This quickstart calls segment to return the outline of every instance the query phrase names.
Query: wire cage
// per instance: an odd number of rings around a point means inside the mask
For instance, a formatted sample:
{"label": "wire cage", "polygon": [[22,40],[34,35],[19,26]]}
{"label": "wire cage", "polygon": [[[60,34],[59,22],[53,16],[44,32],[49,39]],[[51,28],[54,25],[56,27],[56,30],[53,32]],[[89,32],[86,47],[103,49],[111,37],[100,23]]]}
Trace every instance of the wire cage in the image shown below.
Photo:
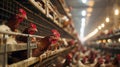
{"label": "wire cage", "polygon": [[[54,20],[52,20],[49,18],[44,14],[36,9],[33,5],[29,3],[29,0],[0,0],[0,21],[1,21],[0,23],[2,23],[3,20],[8,21],[9,21],[10,18],[17,13],[18,13],[19,8],[21,8],[25,10],[27,14],[27,19],[25,19],[22,23],[21,22],[19,27],[18,29],[22,32],[27,26],[28,28],[29,23],[31,22],[35,24],[36,24],[36,25],[38,29],[38,32],[34,35],[47,36],[48,36],[52,34],[51,30],[54,29],[56,29],[60,32],[61,36],[61,37],[68,38],[75,38],[73,37],[69,34],[69,33],[64,30],[63,29],[63,28],[59,26],[55,23],[54,24]],[[4,57],[2,61],[0,61],[1,62],[0,65],[3,65],[3,67],[6,67],[8,59],[7,58],[8,54],[7,56],[8,52],[10,52],[20,50],[16,48],[15,50],[7,51],[9,49],[7,49],[9,46],[5,44],[3,46],[3,54],[4,52],[3,56],[0,54],[0,58],[1,56],[3,57]],[[28,40],[27,45],[23,45],[21,46],[26,47],[26,50],[28,50],[28,54],[27,52],[28,56],[31,52],[31,48],[33,47],[30,47],[29,38],[29,34],[25,36],[28,36]],[[10,35],[18,35],[17,33],[13,32],[15,33],[10,33]],[[17,47],[20,47],[20,49],[23,48],[17,45]],[[20,34],[19,35],[21,35],[25,35],[24,34]],[[8,33],[3,33],[6,34]],[[0,47],[2,48],[1,45]],[[0,33],[1,35],[1,31]],[[35,58],[34,60],[36,60]],[[14,64],[13,65],[14,67]]]}
{"label": "wire cage", "polygon": [[[25,7],[20,5],[22,4],[18,4],[20,3],[14,0],[1,0],[0,3],[1,7],[0,5],[0,20],[8,20],[13,14],[17,13],[19,8],[23,8]],[[40,21],[40,18],[35,16],[33,12],[26,10],[27,12],[28,20],[26,20],[23,22],[21,24],[19,28],[21,30],[23,30],[28,24],[30,22],[36,23],[39,30],[40,30],[39,33],[46,32],[48,32],[46,31],[51,32],[49,31],[48,30],[50,29],[46,27],[45,28],[45,24],[43,25],[44,24],[41,25],[37,23],[38,21],[40,24],[41,19]],[[44,34],[49,35],[47,33]],[[46,28],[47,30],[45,30]],[[30,19],[30,20],[29,21],[29,19]]]}
{"label": "wire cage", "polygon": [[72,36],[65,31],[55,23],[51,19],[46,17],[46,15],[45,15],[41,12],[37,10],[34,6],[30,4],[28,0],[23,1],[21,0],[1,0],[0,3],[0,20],[7,20],[13,15],[18,12],[18,9],[21,8],[25,9],[26,10],[28,19],[21,23],[19,29],[22,31],[29,23],[30,22],[35,23],[37,26],[38,30],[39,31],[35,34],[43,36],[47,36],[52,34],[51,31],[52,29],[56,29],[60,32],[62,37],[73,38]]}

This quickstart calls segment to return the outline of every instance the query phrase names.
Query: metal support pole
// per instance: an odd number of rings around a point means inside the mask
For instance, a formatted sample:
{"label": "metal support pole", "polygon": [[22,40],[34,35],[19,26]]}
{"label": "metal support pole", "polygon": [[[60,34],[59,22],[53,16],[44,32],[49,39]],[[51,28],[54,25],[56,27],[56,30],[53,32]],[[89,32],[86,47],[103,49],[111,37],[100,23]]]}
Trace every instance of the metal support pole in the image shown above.
{"label": "metal support pole", "polygon": [[4,45],[4,49],[3,58],[4,59],[3,62],[3,67],[8,67],[6,66],[7,64],[7,49],[6,45],[7,47],[6,43],[5,34],[3,34],[3,44],[1,45]]}
{"label": "metal support pole", "polygon": [[45,8],[46,16],[49,17],[49,13],[48,2],[49,1],[45,0]]}
{"label": "metal support pole", "polygon": [[28,37],[27,46],[27,58],[31,57],[30,56],[30,37],[28,33]]}

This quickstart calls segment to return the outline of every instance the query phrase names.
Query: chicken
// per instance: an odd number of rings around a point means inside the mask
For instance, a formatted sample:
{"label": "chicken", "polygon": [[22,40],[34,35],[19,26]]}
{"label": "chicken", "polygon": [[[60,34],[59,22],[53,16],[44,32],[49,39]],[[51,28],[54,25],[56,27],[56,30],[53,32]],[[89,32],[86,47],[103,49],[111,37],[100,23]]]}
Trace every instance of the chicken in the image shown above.
{"label": "chicken", "polygon": [[[14,59],[10,61],[10,63],[17,62],[21,60],[27,59],[27,50],[23,50],[21,51],[17,51],[12,53],[11,55],[13,58]],[[29,27],[24,30],[23,33],[26,34],[34,34],[37,30],[36,25],[32,23],[30,23]],[[21,42],[27,43],[27,37],[23,36],[20,36],[16,39]],[[29,38],[32,39],[34,38]]]}
{"label": "chicken", "polygon": [[7,39],[6,44],[13,44],[11,45],[17,44],[17,43],[16,39],[12,36],[11,36]]}
{"label": "chicken", "polygon": [[66,20],[63,24],[63,28],[65,28],[69,25],[71,24],[71,20],[67,21]]}
{"label": "chicken", "polygon": [[96,52],[95,51],[91,51],[89,55],[89,62],[92,63],[93,63],[95,59],[97,56]]}
{"label": "chicken", "polygon": [[[14,37],[10,36],[6,34],[5,36],[6,42],[6,44],[17,44],[17,43]],[[0,25],[0,32],[12,32],[10,28],[6,25],[5,26],[4,21],[2,25]],[[3,38],[3,34],[0,34],[0,41],[1,39],[0,43],[3,44],[2,40]]]}
{"label": "chicken", "polygon": [[96,65],[98,61],[97,62],[97,58],[95,58],[93,63],[89,65],[91,66],[89,67],[95,67],[95,65]]}
{"label": "chicken", "polygon": [[80,52],[80,56],[82,57],[89,56],[90,51],[86,51],[84,52]]}
{"label": "chicken", "polygon": [[65,46],[66,48],[68,45],[67,40],[64,38],[62,38],[63,43]]}
{"label": "chicken", "polygon": [[9,17],[8,23],[6,23],[7,26],[11,28],[12,31],[16,31],[18,28],[20,23],[25,19],[27,19],[26,11],[24,9],[20,8],[18,11],[18,13],[13,16],[10,18]]}
{"label": "chicken", "polygon": [[106,67],[105,60],[103,60],[103,63],[99,66],[102,67]]}
{"label": "chicken", "polygon": [[68,41],[69,46],[71,46],[75,44],[75,41],[73,40],[69,40],[71,41]]}
{"label": "chicken", "polygon": [[33,56],[38,56],[43,53],[48,49],[52,49],[50,48],[51,44],[55,45],[55,47],[57,47],[56,44],[58,41],[60,37],[60,35],[58,31],[54,29],[52,31],[52,35],[44,37],[45,38],[40,38],[36,39],[38,40],[38,45],[37,43],[38,48],[33,50]]}
{"label": "chicken", "polygon": [[68,53],[66,57],[65,56],[66,59],[63,65],[63,67],[65,67],[69,66],[72,61],[73,56],[72,53]]}
{"label": "chicken", "polygon": [[120,54],[117,54],[113,61],[113,64],[117,67],[119,67],[120,59]]}
{"label": "chicken", "polygon": [[40,38],[36,40],[38,41],[37,44],[37,48],[35,49],[33,49],[32,55],[35,57],[39,56],[47,50],[51,44],[50,40],[49,42],[50,36],[46,36],[46,37],[40,39]]}
{"label": "chicken", "polygon": [[82,61],[83,65],[84,64],[88,63],[88,56],[84,56],[86,57],[83,57],[81,61]]}
{"label": "chicken", "polygon": [[84,64],[80,61],[78,62],[79,66],[80,67],[91,67]]}
{"label": "chicken", "polygon": [[[24,28],[26,29],[21,33],[25,34],[29,34],[33,35],[34,34],[38,31],[36,25],[32,23],[31,22],[28,28]],[[21,42],[27,43],[27,39],[28,40],[26,36],[21,36],[16,39]],[[33,39],[36,40],[33,36],[31,39],[32,43],[33,41],[32,42]]]}
{"label": "chicken", "polygon": [[[26,13],[24,9],[21,8],[17,11],[19,12],[10,18],[9,19],[7,23],[5,24],[0,25],[0,31],[3,32],[1,31],[6,32],[13,32],[11,31],[15,32],[17,29],[20,23],[26,18],[27,18]],[[10,39],[6,40],[9,41],[5,43],[9,44],[17,44],[17,43],[14,36],[11,36]],[[6,35],[5,38],[8,38],[10,36]],[[0,35],[0,38],[4,37],[2,36],[4,35]]]}
{"label": "chicken", "polygon": [[105,63],[108,64],[110,63],[110,57],[111,56],[107,55],[105,57]]}
{"label": "chicken", "polygon": [[[16,40],[14,40],[16,39],[11,36],[7,34],[5,34],[5,39],[3,39],[3,34],[0,33],[0,45],[9,44],[9,45],[12,44],[10,45],[17,44]],[[4,23],[0,25],[0,32],[12,32],[10,28],[6,25],[5,26],[4,22],[1,23]],[[4,61],[2,60],[3,58],[3,56],[1,54],[0,59],[0,61]],[[12,48],[13,50],[13,47]],[[0,65],[0,67],[1,67],[1,66]]]}
{"label": "chicken", "polygon": [[[0,32],[11,32],[11,30],[7,25],[3,24],[1,25],[0,26]],[[0,39],[3,38],[3,34],[0,34]],[[9,38],[9,36],[7,35],[5,35],[5,38]]]}
{"label": "chicken", "polygon": [[[36,41],[37,45],[37,48],[33,49],[32,54],[33,57],[35,57],[39,56],[47,50],[50,45],[56,43],[57,42],[57,38],[59,38],[59,35],[55,32],[54,31],[53,35],[44,37],[45,38],[39,38],[35,39],[38,41]],[[12,55],[12,57],[15,57],[19,59],[19,62],[21,60],[27,59],[27,50],[23,50],[21,51],[13,52]],[[28,34],[34,34],[37,30],[36,25],[31,23],[29,28],[26,28],[23,32],[23,33]],[[26,43],[27,41],[27,37],[22,36],[18,38],[19,41],[24,42]],[[18,62],[18,61],[14,61],[17,62]]]}
{"label": "chicken", "polygon": [[98,63],[94,66],[97,67],[106,67],[105,61],[101,56],[99,59],[98,57]]}

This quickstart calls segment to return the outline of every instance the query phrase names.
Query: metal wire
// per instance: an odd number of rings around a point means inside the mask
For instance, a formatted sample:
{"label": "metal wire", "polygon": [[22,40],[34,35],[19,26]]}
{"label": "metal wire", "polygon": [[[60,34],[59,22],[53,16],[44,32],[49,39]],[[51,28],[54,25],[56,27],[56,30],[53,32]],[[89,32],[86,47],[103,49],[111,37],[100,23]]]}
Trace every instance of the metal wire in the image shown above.
{"label": "metal wire", "polygon": [[36,34],[37,35],[43,36],[47,36],[52,34],[51,30],[53,29],[57,29],[60,33],[62,37],[73,38],[70,34],[69,34],[56,24],[53,22],[54,21],[48,18],[43,14],[41,13],[36,9],[34,8],[33,10],[33,6],[27,2],[26,1],[22,2],[19,2],[22,0],[0,0],[0,20],[8,20],[13,14],[17,13],[19,8],[24,8],[25,9],[27,13],[28,19],[24,21],[21,23],[20,22],[19,30],[22,31],[27,27],[30,22],[35,23],[37,25],[38,31]]}
{"label": "metal wire", "polygon": [[[48,28],[50,28],[48,29],[50,31],[51,29],[57,29],[60,33],[61,34],[61,37],[65,37],[65,38],[73,38],[74,39],[74,37],[71,36],[70,34],[63,30],[63,28],[60,27],[58,25],[53,22],[54,21],[47,18],[47,17],[34,8],[33,6],[31,6],[31,4],[28,4],[28,2],[23,5],[35,12],[32,15],[34,15],[35,14],[35,16],[37,16],[39,18],[39,22],[41,25],[47,26]],[[35,17],[32,17],[35,18],[36,21],[36,18]],[[23,2],[20,2],[23,3]],[[27,4],[27,5],[26,5]],[[49,29],[50,29],[50,30]],[[51,33],[51,32],[50,33]]]}

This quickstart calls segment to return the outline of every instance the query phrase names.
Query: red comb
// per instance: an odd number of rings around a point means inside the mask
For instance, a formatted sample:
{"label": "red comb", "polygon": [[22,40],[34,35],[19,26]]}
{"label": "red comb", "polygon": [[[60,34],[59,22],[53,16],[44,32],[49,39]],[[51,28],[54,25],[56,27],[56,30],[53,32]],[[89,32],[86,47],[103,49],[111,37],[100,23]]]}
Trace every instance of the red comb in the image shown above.
{"label": "red comb", "polygon": [[72,59],[72,54],[70,52],[67,56],[68,61],[69,60]]}
{"label": "red comb", "polygon": [[57,30],[53,29],[51,30],[53,34],[53,35],[57,37],[58,38],[60,38],[60,34]]}
{"label": "red comb", "polygon": [[60,35],[58,31],[54,29],[51,30],[53,35],[54,35],[54,38],[50,37],[52,38],[49,38],[49,40],[51,43],[52,44],[56,44],[60,37]]}
{"label": "red comb", "polygon": [[[26,15],[26,11],[24,9],[20,8],[19,10],[18,8],[18,13],[19,11],[18,15],[17,13],[15,17],[19,24],[20,23],[27,17]],[[20,16],[22,13],[22,17]]]}
{"label": "red comb", "polygon": [[23,16],[26,16],[26,11],[24,9],[20,8],[19,11],[19,12],[23,14]]}
{"label": "red comb", "polygon": [[117,59],[120,60],[120,54],[117,54]]}
{"label": "red comb", "polygon": [[68,43],[71,45],[74,45],[75,41],[74,43],[74,40],[72,40]]}
{"label": "red comb", "polygon": [[98,62],[101,63],[105,62],[104,61],[102,57],[100,57],[99,59],[98,57]]}
{"label": "red comb", "polygon": [[36,25],[32,23],[30,23],[30,27],[36,29],[37,29]]}

